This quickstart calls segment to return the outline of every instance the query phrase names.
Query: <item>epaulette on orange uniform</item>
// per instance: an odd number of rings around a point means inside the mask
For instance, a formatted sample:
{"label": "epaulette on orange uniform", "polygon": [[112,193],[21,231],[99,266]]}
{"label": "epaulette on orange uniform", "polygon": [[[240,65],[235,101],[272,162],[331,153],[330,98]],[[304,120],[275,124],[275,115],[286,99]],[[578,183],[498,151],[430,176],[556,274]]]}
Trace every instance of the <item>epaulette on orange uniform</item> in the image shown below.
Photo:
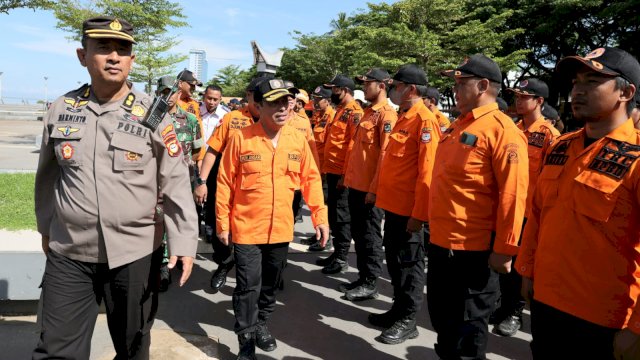
{"label": "epaulette on orange uniform", "polygon": [[524,134],[518,129],[510,118],[498,110],[497,102],[477,108],[455,121],[444,134],[439,144],[433,172],[433,185],[430,192],[430,218],[431,242],[443,248],[457,250],[484,251],[493,249],[496,253],[511,255],[517,254],[526,201],[528,180],[528,161]]}
{"label": "epaulette on orange uniform", "polygon": [[433,112],[436,118],[439,125],[438,132],[439,130],[440,136],[441,135],[448,129],[450,125],[450,121],[449,118],[436,107],[434,112],[433,110]]}
{"label": "epaulette on orange uniform", "polygon": [[542,166],[542,160],[547,149],[554,139],[561,135],[556,128],[543,118],[537,120],[526,129],[524,129],[524,121],[517,122],[517,126],[524,134],[527,139],[528,145],[527,149],[529,162],[529,183],[526,207],[525,217],[528,217],[530,213],[532,198],[540,171]]}
{"label": "epaulette on orange uniform", "polygon": [[382,103],[365,109],[364,114],[358,125],[353,138],[352,147],[349,151],[345,167],[345,177],[344,182],[345,186],[364,192],[376,193],[378,179],[380,168],[391,132],[397,120],[397,113],[386,101]]}
{"label": "epaulette on orange uniform", "polygon": [[338,106],[336,113],[333,119],[326,129],[323,166],[323,173],[329,173],[339,175],[344,174],[344,165],[349,145],[354,132],[364,112],[356,100],[354,100],[343,106]]}
{"label": "epaulette on orange uniform", "polygon": [[316,146],[316,144],[310,121],[306,115],[303,116],[296,112],[291,111],[291,117],[287,125],[292,127],[301,132],[307,141],[312,152],[314,161],[318,167],[319,165],[319,158]]}
{"label": "epaulette on orange uniform", "polygon": [[235,132],[254,123],[253,118],[249,110],[246,107],[241,110],[235,110],[228,113],[223,117],[218,127],[214,131],[211,137],[208,139],[207,144],[214,150],[219,153],[223,152],[231,135]]}
{"label": "epaulette on orange uniform", "polygon": [[319,161],[318,166],[321,173],[323,173],[324,155],[325,142],[327,134],[326,130],[327,130],[329,125],[333,120],[336,112],[334,108],[329,105],[323,113],[318,111],[314,112],[314,116],[312,118],[312,122],[314,125],[313,129],[313,133],[316,145],[316,149],[319,157]]}
{"label": "epaulette on orange uniform", "polygon": [[295,189],[300,189],[311,211],[311,217],[314,227],[320,224],[328,224],[327,209],[324,203],[320,175],[312,158],[311,150],[304,136],[295,128],[288,126],[282,128],[276,149],[266,136],[262,126],[258,123],[238,131],[233,134],[223,155],[219,171],[216,199],[217,232],[231,231],[233,242],[237,244],[273,244],[293,241],[294,220],[291,206]]}
{"label": "epaulette on orange uniform", "polygon": [[640,131],[635,129],[631,118],[620,127],[585,148],[585,129],[558,137],[547,152],[534,195],[531,215],[526,224],[522,245],[515,267],[521,275],[533,279],[535,299],[556,309],[601,326],[620,329],[627,326],[636,333],[640,333],[640,309],[637,301],[640,294],[640,279],[638,273],[640,254],[640,166]]}
{"label": "epaulette on orange uniform", "polygon": [[429,220],[428,209],[431,175],[434,164],[439,138],[436,119],[432,112],[422,102],[418,102],[406,112],[401,114],[391,132],[379,173],[376,202],[376,206],[398,215],[410,217],[426,222]]}

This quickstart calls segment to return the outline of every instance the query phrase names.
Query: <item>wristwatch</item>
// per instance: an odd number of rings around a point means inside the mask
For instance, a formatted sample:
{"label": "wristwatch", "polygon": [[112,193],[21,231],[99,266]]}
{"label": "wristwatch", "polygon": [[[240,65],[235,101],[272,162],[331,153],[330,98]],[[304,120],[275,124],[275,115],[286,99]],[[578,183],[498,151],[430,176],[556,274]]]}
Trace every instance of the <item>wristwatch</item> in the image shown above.
{"label": "wristwatch", "polygon": [[206,183],[206,179],[203,179],[199,177],[195,179],[197,180],[196,181],[197,185],[205,185]]}

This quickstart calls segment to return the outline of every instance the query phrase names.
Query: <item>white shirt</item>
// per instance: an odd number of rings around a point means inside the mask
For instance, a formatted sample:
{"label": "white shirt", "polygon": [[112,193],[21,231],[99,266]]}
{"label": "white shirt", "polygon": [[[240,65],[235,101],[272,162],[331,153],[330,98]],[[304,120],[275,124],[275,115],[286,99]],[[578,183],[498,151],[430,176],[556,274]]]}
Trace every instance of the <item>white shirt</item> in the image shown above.
{"label": "white shirt", "polygon": [[203,137],[207,142],[210,137],[215,129],[220,125],[221,120],[225,114],[231,110],[220,104],[213,113],[209,113],[204,103],[201,103],[200,108],[201,117],[202,121],[203,133]]}

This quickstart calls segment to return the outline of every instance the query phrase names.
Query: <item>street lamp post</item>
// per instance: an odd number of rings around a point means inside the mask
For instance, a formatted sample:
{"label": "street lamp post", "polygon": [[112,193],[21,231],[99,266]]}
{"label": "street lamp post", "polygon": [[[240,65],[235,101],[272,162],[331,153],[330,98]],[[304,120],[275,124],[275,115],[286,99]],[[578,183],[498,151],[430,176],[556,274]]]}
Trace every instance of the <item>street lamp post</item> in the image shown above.
{"label": "street lamp post", "polygon": [[48,78],[46,75],[44,78],[45,84],[44,82],[45,97],[44,106],[45,110],[47,109],[48,97],[48,89],[47,82]]}

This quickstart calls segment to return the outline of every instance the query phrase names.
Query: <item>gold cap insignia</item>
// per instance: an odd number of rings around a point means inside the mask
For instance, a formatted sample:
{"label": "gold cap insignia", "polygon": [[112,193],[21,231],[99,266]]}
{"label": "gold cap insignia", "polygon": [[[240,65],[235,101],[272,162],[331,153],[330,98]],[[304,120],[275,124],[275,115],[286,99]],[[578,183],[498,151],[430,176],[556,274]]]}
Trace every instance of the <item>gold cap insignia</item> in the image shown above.
{"label": "gold cap insignia", "polygon": [[122,26],[120,22],[116,19],[114,19],[109,25],[110,29],[116,31],[120,31],[122,30]]}

